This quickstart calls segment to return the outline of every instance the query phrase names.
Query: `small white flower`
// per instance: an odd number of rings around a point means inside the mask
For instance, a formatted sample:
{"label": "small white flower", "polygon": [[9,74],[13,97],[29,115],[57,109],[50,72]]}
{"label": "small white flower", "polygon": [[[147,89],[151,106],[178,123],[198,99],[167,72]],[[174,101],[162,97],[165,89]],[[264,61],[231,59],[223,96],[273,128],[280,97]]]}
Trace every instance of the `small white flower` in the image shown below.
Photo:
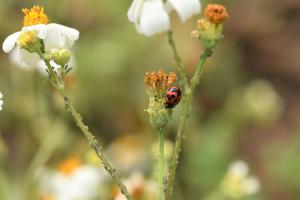
{"label": "small white flower", "polygon": [[170,24],[169,13],[174,10],[177,12],[182,22],[184,22],[194,15],[199,13],[201,9],[201,5],[199,0],[169,0],[165,3],[161,0],[133,0],[133,1],[128,11],[128,18],[130,22],[134,23],[138,32],[146,35],[147,36],[151,36],[155,34],[169,30]]}
{"label": "small white flower", "polygon": [[221,189],[224,195],[229,198],[232,199],[239,199],[247,195],[252,195],[256,193],[260,190],[260,183],[258,179],[254,176],[249,176],[249,168],[247,164],[243,161],[236,161],[230,165],[227,173],[223,179],[221,183]]}
{"label": "small white flower", "polygon": [[244,185],[245,189],[245,193],[248,195],[251,195],[257,193],[260,189],[261,185],[260,187],[260,183],[258,179],[254,176],[249,176],[245,182]]}
{"label": "small white flower", "polygon": [[248,112],[260,121],[266,122],[269,121],[269,122],[276,121],[282,115],[284,108],[284,103],[282,99],[272,84],[267,81],[258,79],[259,80],[253,80],[245,90],[245,94],[243,98],[244,102],[247,107]]}
{"label": "small white flower", "polygon": [[38,37],[43,40],[45,47],[45,51],[53,49],[71,48],[74,43],[79,37],[79,31],[75,29],[71,28],[58,24],[53,23],[48,25],[43,24],[35,25],[27,27],[23,27],[22,30],[11,35],[6,38],[2,46],[4,52],[7,53],[13,52],[11,57],[14,63],[24,68],[33,68],[37,67],[42,69],[46,67],[45,66],[38,55],[35,53],[31,53],[23,49],[20,49],[16,44],[18,39],[21,34],[29,30],[33,30],[37,31]]}
{"label": "small white flower", "polygon": [[228,173],[234,176],[240,177],[242,178],[246,178],[246,176],[247,176],[249,172],[249,168],[247,164],[243,161],[239,161],[241,160],[237,161],[236,161],[229,166],[229,168]]}
{"label": "small white flower", "polygon": [[[137,171],[135,171],[126,179],[124,180],[124,184],[125,184],[127,188],[129,193],[132,195],[134,199],[155,199],[156,193],[157,184],[151,180],[147,180],[141,172]],[[115,197],[112,199],[117,200],[126,200],[126,198],[122,195],[120,191],[119,191]]]}
{"label": "small white flower", "polygon": [[24,22],[23,20],[24,27],[18,32],[12,34],[5,39],[3,43],[2,48],[5,53],[11,53],[10,57],[14,63],[23,68],[38,68],[44,70],[45,66],[39,56],[35,53],[31,53],[24,49],[22,49],[16,44],[20,36],[25,32],[30,31],[34,31],[37,33],[37,37],[43,41],[45,51],[51,50],[55,50],[64,48],[68,49],[72,47],[74,43],[79,37],[79,31],[73,28],[67,27],[59,24],[53,23],[48,24],[48,18],[44,11],[43,7],[35,6],[29,10],[30,9],[23,9],[24,17]]}
{"label": "small white flower", "polygon": [[52,196],[56,200],[68,200],[89,199],[93,199],[98,196],[99,190],[98,192],[100,186],[104,181],[107,178],[104,171],[97,167],[89,165],[82,165],[77,168],[70,174],[66,174],[59,171],[46,169],[41,172],[39,176],[40,182],[41,194],[46,194]]}
{"label": "small white flower", "polygon": [[3,103],[4,103],[2,99],[3,97],[3,95],[0,91],[0,112],[3,108]]}

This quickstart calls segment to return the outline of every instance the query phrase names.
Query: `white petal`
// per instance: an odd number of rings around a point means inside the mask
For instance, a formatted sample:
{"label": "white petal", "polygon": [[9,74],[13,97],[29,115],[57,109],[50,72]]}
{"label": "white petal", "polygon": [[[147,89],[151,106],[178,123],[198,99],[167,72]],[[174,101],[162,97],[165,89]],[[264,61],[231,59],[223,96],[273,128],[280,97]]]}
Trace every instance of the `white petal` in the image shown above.
{"label": "white petal", "polygon": [[245,190],[246,194],[251,195],[257,193],[260,189],[261,186],[259,181],[256,177],[252,176],[251,176],[245,180],[244,185]]}
{"label": "white petal", "polygon": [[46,36],[44,40],[45,49],[46,51],[50,49],[56,49],[63,48],[65,44],[65,36],[61,29],[61,27],[55,24],[50,24],[48,25],[47,26],[47,31]]}
{"label": "white petal", "polygon": [[180,17],[181,21],[183,21],[183,22],[190,18],[192,16],[196,14],[200,13],[201,7],[201,5],[200,0],[168,0],[166,7],[172,6],[171,7],[176,10]]}
{"label": "white petal", "polygon": [[47,76],[48,74],[46,70],[47,70],[47,67],[44,61],[42,59],[37,65],[37,69],[39,73],[43,76]]}
{"label": "white petal", "polygon": [[76,29],[72,28],[62,25],[54,23],[52,23],[47,25],[48,29],[49,27],[51,28],[55,27],[56,28],[64,35],[70,39],[70,40],[75,41],[79,38],[79,31]]}
{"label": "white petal", "polygon": [[38,35],[37,35],[40,39],[44,39],[46,37],[47,29],[47,25],[43,24],[39,24],[37,25],[30,26],[24,27],[22,28],[22,32],[32,30],[36,30]]}
{"label": "white petal", "polygon": [[166,11],[164,10],[163,3],[161,0],[147,0],[143,5],[143,6],[140,19],[139,29],[144,35],[149,36],[162,32],[169,30],[170,26],[170,24],[169,17]]}
{"label": "white petal", "polygon": [[70,48],[73,44],[79,37],[79,31],[75,29],[58,24],[53,23],[47,25],[47,34],[44,40],[45,48],[45,50],[53,49],[66,48]]}
{"label": "white petal", "polygon": [[25,66],[32,67],[36,67],[40,61],[41,60],[38,54],[34,53],[31,53],[26,50],[22,49],[17,50],[19,51],[19,55],[20,63]]}
{"label": "white petal", "polygon": [[142,7],[144,0],[133,0],[133,1],[129,9],[127,14],[128,16],[129,21],[132,22],[138,22],[141,12]]}
{"label": "white petal", "polygon": [[20,34],[20,32],[15,32],[17,33],[14,33],[10,35],[5,39],[3,43],[2,48],[5,53],[9,53],[14,47],[17,40]]}
{"label": "white petal", "polygon": [[4,98],[3,97],[3,95],[1,91],[0,93],[0,99]]}
{"label": "white petal", "polygon": [[73,46],[74,42],[74,41],[78,40],[79,36],[79,31],[73,28],[68,27],[60,25],[61,27],[62,32],[65,34],[65,40],[66,38],[65,43],[66,41],[65,46],[65,48],[69,48]]}
{"label": "white petal", "polygon": [[13,63],[17,66],[23,69],[29,70],[27,69],[32,69],[35,67],[31,65],[28,65],[24,62],[23,57],[21,54],[26,50],[24,50],[20,51],[22,50],[18,47],[16,47],[16,48],[12,50],[12,51],[9,55],[9,57],[12,62]]}
{"label": "white petal", "polygon": [[247,164],[243,161],[236,161],[230,165],[229,168],[229,173],[230,173],[238,177],[242,178],[246,178],[249,172],[249,168]]}

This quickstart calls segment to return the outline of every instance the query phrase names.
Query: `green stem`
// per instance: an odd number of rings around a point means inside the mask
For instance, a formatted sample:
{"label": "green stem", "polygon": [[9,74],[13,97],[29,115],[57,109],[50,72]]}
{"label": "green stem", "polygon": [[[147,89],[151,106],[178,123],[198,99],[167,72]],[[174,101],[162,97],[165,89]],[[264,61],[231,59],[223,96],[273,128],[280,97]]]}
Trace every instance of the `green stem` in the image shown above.
{"label": "green stem", "polygon": [[163,128],[160,128],[158,131],[159,149],[159,200],[164,200],[164,132],[165,132]]}
{"label": "green stem", "polygon": [[65,105],[65,106],[68,112],[70,112],[74,119],[76,124],[80,129],[84,135],[87,139],[90,145],[94,150],[97,155],[101,161],[105,169],[110,175],[113,179],[120,189],[122,193],[126,198],[128,200],[132,200],[132,198],[129,193],[126,187],[121,181],[121,179],[119,175],[116,170],[116,169],[113,168],[104,154],[103,148],[96,139],[93,134],[89,131],[88,126],[85,125],[80,114],[77,111],[70,100],[70,98],[68,97],[64,88],[64,84],[60,82],[60,81],[57,75],[52,68],[49,61],[45,60],[41,54],[42,58],[46,64],[49,71],[50,78],[52,83],[54,86],[59,92],[64,99]]}
{"label": "green stem", "polygon": [[187,90],[185,94],[184,104],[183,107],[183,111],[180,122],[179,127],[177,131],[176,140],[173,154],[172,158],[168,175],[166,194],[166,200],[170,200],[172,196],[173,192],[174,181],[177,167],[179,160],[179,155],[181,150],[182,142],[182,141],[184,137],[184,132],[188,118],[189,118],[190,108],[192,100],[196,87],[199,83],[203,69],[204,64],[206,60],[211,54],[211,50],[205,50],[201,57],[200,56],[200,61],[196,68],[196,69],[195,73],[190,82],[190,85]]}
{"label": "green stem", "polygon": [[73,105],[70,100],[63,91],[59,92],[64,95],[63,96],[65,101],[65,105],[67,109],[72,115],[77,125],[81,130],[88,140],[90,145],[94,150],[103,163],[105,169],[112,177],[115,182],[119,187],[122,193],[128,200],[132,199],[130,196],[128,191],[126,187],[121,181],[120,177],[117,172],[111,165],[104,154],[103,149],[103,148],[98,142],[94,136],[89,130],[87,126],[83,123],[82,118]]}
{"label": "green stem", "polygon": [[186,76],[184,72],[184,68],[181,57],[179,55],[177,51],[176,45],[173,37],[173,33],[172,31],[168,31],[167,33],[169,45],[171,46],[174,56],[174,60],[175,60],[177,64],[177,68],[179,76],[179,84],[181,88],[187,89],[188,85],[188,81]]}

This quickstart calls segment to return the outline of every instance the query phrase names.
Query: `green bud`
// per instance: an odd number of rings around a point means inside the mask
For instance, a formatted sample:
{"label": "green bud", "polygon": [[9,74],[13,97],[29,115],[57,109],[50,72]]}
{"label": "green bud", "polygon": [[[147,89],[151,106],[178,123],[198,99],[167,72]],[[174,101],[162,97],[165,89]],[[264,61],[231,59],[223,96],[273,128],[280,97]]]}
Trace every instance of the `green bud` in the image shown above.
{"label": "green bud", "polygon": [[149,119],[151,124],[155,129],[159,129],[167,127],[168,123],[171,118],[172,111],[170,110],[172,109],[168,109],[165,107],[165,103],[164,99],[158,99],[154,97],[152,98],[150,98],[149,108],[145,111],[147,111],[149,115]]}
{"label": "green bud", "polygon": [[42,50],[43,43],[42,40],[37,37],[37,32],[33,30],[29,31],[27,31],[21,34],[16,42],[18,46],[22,49],[24,49],[30,52],[31,53],[37,52],[41,52]]}
{"label": "green bud", "polygon": [[206,49],[211,49],[215,48],[218,42],[223,36],[223,24],[217,24],[205,19],[201,19],[198,21],[198,25],[199,29],[197,30],[198,32],[198,38]]}
{"label": "green bud", "polygon": [[57,51],[53,51],[52,53],[52,57],[55,62],[56,63],[61,66],[63,67],[64,66],[69,63],[71,55],[71,52],[69,50],[65,49],[61,49]]}
{"label": "green bud", "polygon": [[204,10],[204,14],[203,18],[199,19],[197,22],[197,29],[192,32],[192,36],[198,38],[202,44],[205,49],[209,49],[211,50],[216,47],[216,46],[219,41],[223,36],[223,24],[224,22],[229,16],[227,12],[226,7],[223,6],[218,4],[208,4]]}

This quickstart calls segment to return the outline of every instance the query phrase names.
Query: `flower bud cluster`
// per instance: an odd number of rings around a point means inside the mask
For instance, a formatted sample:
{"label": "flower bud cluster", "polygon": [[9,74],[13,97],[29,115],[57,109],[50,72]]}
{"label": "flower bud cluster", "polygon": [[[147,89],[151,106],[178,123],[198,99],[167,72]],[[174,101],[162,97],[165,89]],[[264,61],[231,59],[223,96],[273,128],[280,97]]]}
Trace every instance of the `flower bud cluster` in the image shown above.
{"label": "flower bud cluster", "polygon": [[50,50],[45,53],[44,56],[47,60],[53,60],[54,62],[62,67],[69,63],[71,55],[71,52],[67,49],[61,49],[57,50]]}

